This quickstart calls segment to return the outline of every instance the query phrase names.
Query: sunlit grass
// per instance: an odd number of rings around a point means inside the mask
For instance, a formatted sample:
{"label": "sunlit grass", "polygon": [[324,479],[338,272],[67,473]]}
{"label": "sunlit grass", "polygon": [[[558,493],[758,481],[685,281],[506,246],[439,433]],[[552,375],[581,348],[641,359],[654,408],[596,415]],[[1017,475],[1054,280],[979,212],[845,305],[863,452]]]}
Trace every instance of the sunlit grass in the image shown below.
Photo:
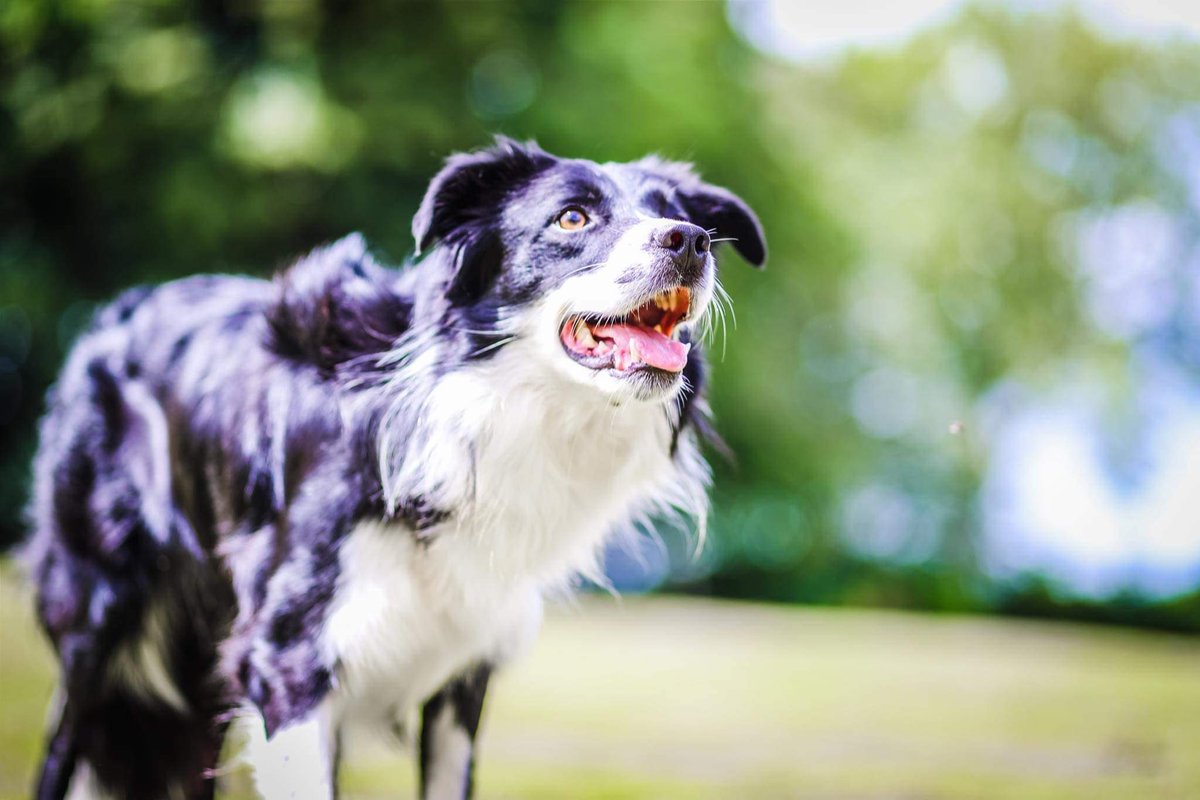
{"label": "sunlit grass", "polygon": [[[881,612],[793,609],[690,600],[597,597],[551,613],[543,636],[531,654],[499,677],[489,700],[479,774],[481,798],[692,798],[777,797],[1065,798],[1200,797],[1200,641],[1105,628]],[[27,797],[52,681],[49,653],[32,625],[27,598],[8,569],[0,582],[0,797]],[[367,743],[348,755],[345,789],[348,798],[410,796],[415,780],[405,753]],[[225,796],[247,796],[244,775],[233,773]]]}

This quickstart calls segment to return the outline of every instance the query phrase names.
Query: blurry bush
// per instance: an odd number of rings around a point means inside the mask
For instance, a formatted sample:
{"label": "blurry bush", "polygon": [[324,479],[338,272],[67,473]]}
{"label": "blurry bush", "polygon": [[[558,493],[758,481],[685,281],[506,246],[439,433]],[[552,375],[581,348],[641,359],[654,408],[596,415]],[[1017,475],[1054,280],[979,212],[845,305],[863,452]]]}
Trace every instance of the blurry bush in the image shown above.
{"label": "blurry bush", "polygon": [[[357,229],[395,262],[410,252],[409,220],[427,180],[447,152],[482,145],[493,130],[537,139],[551,151],[605,160],[659,153],[695,161],[707,177],[742,194],[763,216],[773,252],[767,274],[753,274],[726,252],[721,273],[738,310],[737,326],[716,337],[714,405],[738,463],[720,464],[710,549],[696,561],[670,536],[662,552],[679,552],[640,580],[732,596],[1071,615],[1200,629],[1200,523],[1127,514],[1118,502],[1166,475],[1186,494],[1200,488],[1157,444],[1173,436],[1162,420],[1193,419],[1200,357],[1200,49],[1190,43],[1111,42],[1069,11],[1043,16],[974,8],[897,49],[850,54],[818,65],[796,65],[758,52],[736,34],[763,7],[662,3],[156,3],[8,0],[0,10],[0,417],[4,440],[0,477],[2,541],[17,541],[41,398],[73,337],[96,304],[127,285],[213,270],[266,274],[315,244]],[[1062,430],[1074,430],[1095,459],[1071,461],[1037,485],[1019,479],[1062,452]],[[1083,464],[1099,470],[1101,513],[1070,482]],[[1071,419],[1025,441],[1051,408]],[[1073,550],[1054,536],[1083,526]],[[1142,535],[1167,541],[1166,549],[1142,548]],[[1101,560],[1091,557],[1090,528],[1098,531]]]}

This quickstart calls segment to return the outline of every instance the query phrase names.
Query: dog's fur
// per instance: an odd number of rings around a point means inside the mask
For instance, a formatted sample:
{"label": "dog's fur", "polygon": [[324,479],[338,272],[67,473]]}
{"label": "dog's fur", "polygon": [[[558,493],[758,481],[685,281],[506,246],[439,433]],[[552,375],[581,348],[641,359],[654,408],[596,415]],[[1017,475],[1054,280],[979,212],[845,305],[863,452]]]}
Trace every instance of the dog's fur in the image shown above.
{"label": "dog's fur", "polygon": [[[681,262],[662,245],[663,233],[688,222],[727,237],[756,266],[765,260],[763,233],[753,213],[732,193],[701,182],[687,166],[651,158],[626,165],[558,159],[531,145],[500,139],[487,151],[453,156],[432,183],[412,226],[422,259],[397,272],[377,265],[357,235],[316,251],[270,282],[234,277],[200,277],[128,292],[102,311],[74,349],[51,396],[37,459],[30,566],[38,590],[37,611],[63,665],[37,797],[96,792],[127,799],[212,797],[215,764],[230,721],[248,716],[257,732],[247,749],[265,797],[333,796],[341,728],[352,721],[396,726],[419,708],[422,795],[454,798],[470,793],[473,742],[488,676],[536,633],[543,596],[580,575],[596,575],[595,557],[606,536],[670,509],[703,516],[708,475],[698,444],[707,427],[700,348],[693,348],[683,372],[593,370],[567,356],[559,332],[568,314],[623,313],[665,286],[690,286],[695,313],[681,335],[694,338],[718,287],[711,252]],[[581,207],[593,224],[570,234],[552,224],[564,207]]]}

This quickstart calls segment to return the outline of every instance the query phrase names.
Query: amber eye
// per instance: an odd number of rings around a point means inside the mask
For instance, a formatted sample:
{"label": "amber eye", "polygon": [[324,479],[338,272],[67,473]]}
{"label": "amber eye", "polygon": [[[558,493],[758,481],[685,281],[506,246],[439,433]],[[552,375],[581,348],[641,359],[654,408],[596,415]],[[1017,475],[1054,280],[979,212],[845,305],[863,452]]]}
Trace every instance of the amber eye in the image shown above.
{"label": "amber eye", "polygon": [[557,225],[564,230],[570,231],[574,231],[582,229],[588,224],[589,220],[586,214],[581,210],[577,208],[568,208],[560,214],[556,221]]}

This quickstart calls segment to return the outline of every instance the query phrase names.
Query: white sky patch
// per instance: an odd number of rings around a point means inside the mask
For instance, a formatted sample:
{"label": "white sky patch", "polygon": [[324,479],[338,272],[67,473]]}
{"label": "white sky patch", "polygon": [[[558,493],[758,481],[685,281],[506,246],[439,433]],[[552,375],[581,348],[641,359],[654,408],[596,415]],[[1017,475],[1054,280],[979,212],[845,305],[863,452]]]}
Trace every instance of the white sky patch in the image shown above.
{"label": "white sky patch", "polygon": [[1188,237],[1184,219],[1148,200],[1139,200],[1129,204],[1103,210],[1078,212],[1074,221],[1076,246],[1075,261],[1084,280],[1084,298],[1091,317],[1098,327],[1114,337],[1130,338],[1158,329],[1166,323],[1177,304]]}
{"label": "white sky patch", "polygon": [[729,15],[734,26],[754,46],[765,52],[796,60],[834,55],[843,48],[896,45],[919,30],[935,22],[960,4],[958,0],[843,0],[837,3],[806,3],[793,0],[730,0]]}
{"label": "white sky patch", "polygon": [[1113,36],[1136,36],[1146,38],[1167,38],[1178,35],[1200,39],[1200,4],[1192,0],[1094,0],[1080,4],[1090,18]]}
{"label": "white sky patch", "polygon": [[1178,406],[1154,424],[1145,441],[1146,463],[1133,480],[1117,481],[1109,472],[1094,419],[1074,406],[1039,406],[1020,412],[999,430],[984,490],[985,560],[990,572],[1002,578],[1029,573],[1046,574],[1078,594],[1104,598],[1127,588],[1155,597],[1167,597],[1190,590],[1200,582],[1200,517],[1194,501],[1200,493],[1200,405]]}
{"label": "white sky patch", "polygon": [[[836,3],[807,3],[794,0],[730,0],[729,15],[732,24],[752,45],[765,52],[796,61],[834,56],[849,48],[883,47],[896,45],[953,14],[963,4],[962,0],[842,0]],[[1075,3],[1099,27],[1110,35],[1121,37],[1166,38],[1177,36],[1200,38],[1200,3],[1195,0],[1083,0]],[[1065,0],[1038,2],[1034,0],[1018,0],[1005,5],[1023,11],[1050,10],[1072,4]]]}

